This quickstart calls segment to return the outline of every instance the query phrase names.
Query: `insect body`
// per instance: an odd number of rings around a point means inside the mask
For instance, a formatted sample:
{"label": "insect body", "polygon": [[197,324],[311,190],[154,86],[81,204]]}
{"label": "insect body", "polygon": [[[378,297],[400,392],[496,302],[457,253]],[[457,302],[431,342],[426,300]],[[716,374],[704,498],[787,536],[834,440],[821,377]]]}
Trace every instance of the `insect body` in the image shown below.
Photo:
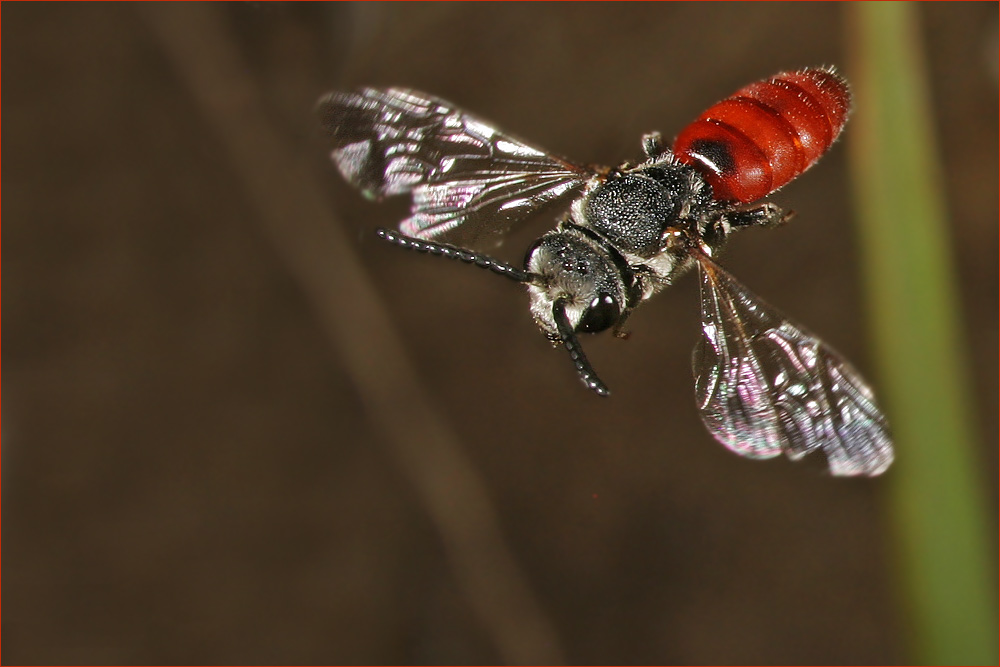
{"label": "insect body", "polygon": [[[835,475],[878,475],[892,463],[893,452],[887,424],[864,380],[828,346],[760,300],[713,260],[736,228],[778,225],[790,216],[772,203],[752,204],[800,175],[828,149],[842,129],[850,107],[848,84],[831,69],[809,69],[777,75],[746,87],[711,108],[681,132],[669,150],[655,132],[643,138],[644,163],[614,169],[580,165],[539,150],[438,99],[414,91],[365,89],[355,93],[332,93],[319,102],[322,118],[333,144],[332,158],[346,179],[372,198],[411,193],[411,215],[400,223],[400,232],[378,230],[382,238],[404,247],[476,264],[527,285],[533,318],[548,337],[566,347],[582,381],[601,396],[609,393],[585,357],[577,335],[612,329],[620,335],[629,312],[695,265],[701,276],[702,336],[693,354],[697,404],[706,427],[723,445],[744,456],[763,459],[784,453],[794,460],[821,449]],[[564,195],[582,191],[557,226],[532,244],[523,270],[490,257],[479,250],[497,244],[513,223]]]}

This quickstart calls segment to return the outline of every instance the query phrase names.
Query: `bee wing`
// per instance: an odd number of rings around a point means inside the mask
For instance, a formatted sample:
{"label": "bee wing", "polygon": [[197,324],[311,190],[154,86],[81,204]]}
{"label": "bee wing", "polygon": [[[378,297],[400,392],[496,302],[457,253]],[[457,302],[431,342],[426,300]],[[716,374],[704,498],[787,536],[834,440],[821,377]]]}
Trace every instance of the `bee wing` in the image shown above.
{"label": "bee wing", "polygon": [[752,458],[771,458],[783,452],[794,461],[815,450],[824,451],[832,475],[877,475],[883,473],[893,461],[893,449],[887,422],[864,379],[839,355],[819,339],[787,320],[708,258],[699,255],[703,336],[696,347],[693,360],[698,406],[705,426],[722,444],[738,454]]}
{"label": "bee wing", "polygon": [[331,156],[345,178],[372,199],[412,192],[411,216],[400,223],[399,229],[408,236],[469,247],[495,245],[514,222],[583,184],[597,172],[543,152],[504,133],[444,101],[415,91],[396,89],[365,89],[354,93],[332,93],[320,100],[319,111],[333,145]]}

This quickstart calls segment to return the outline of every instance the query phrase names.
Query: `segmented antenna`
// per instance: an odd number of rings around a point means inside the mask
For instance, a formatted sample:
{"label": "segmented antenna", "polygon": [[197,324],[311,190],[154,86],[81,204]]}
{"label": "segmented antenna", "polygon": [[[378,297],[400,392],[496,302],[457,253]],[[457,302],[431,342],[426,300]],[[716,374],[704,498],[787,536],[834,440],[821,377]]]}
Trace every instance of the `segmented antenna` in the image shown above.
{"label": "segmented antenna", "polygon": [[580,378],[587,387],[601,396],[610,396],[610,391],[599,378],[586,357],[566,314],[565,308],[567,301],[563,299],[557,299],[553,305],[553,317],[561,340],[569,353]]}
{"label": "segmented antenna", "polygon": [[407,236],[395,231],[384,228],[378,228],[375,233],[382,239],[403,248],[459,261],[485,269],[521,283],[532,282],[533,275],[519,268],[486,255],[447,244],[426,241]]}
{"label": "segmented antenna", "polygon": [[[537,278],[534,274],[486,255],[447,244],[417,239],[386,228],[379,228],[375,232],[381,239],[403,248],[459,261],[477,266],[521,283],[531,283]],[[610,396],[610,391],[599,378],[587,359],[565,312],[566,299],[558,299],[553,306],[553,314],[559,337],[567,350],[582,382],[590,389],[602,396]]]}

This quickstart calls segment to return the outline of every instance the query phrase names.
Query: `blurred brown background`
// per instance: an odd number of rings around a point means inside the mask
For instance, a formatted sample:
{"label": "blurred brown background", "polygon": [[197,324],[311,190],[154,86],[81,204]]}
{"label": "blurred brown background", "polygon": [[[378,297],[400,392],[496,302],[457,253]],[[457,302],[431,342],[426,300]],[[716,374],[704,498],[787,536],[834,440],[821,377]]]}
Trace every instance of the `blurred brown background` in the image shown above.
{"label": "blurred brown background", "polygon": [[[606,336],[586,341],[590,357],[614,393],[608,401],[590,396],[534,327],[521,289],[484,272],[402,252],[374,240],[371,229],[402,218],[406,202],[371,205],[345,185],[328,161],[312,107],[322,92],[365,84],[410,86],[451,100],[517,135],[578,160],[612,164],[638,157],[640,134],[658,128],[669,137],[711,103],[749,82],[792,67],[845,63],[842,6],[816,3],[219,5],[3,4],[5,404],[3,431],[4,657],[6,663],[484,663],[523,657],[584,663],[890,663],[903,660],[906,632],[893,594],[893,559],[882,506],[885,480],[834,480],[807,465],[742,460],[713,443],[694,410],[689,356],[698,328],[697,281],[687,278],[635,314],[627,343]],[[942,3],[921,5],[954,239],[941,242],[958,262],[985,472],[997,466],[997,4]],[[800,213],[787,228],[735,237],[723,262],[755,291],[823,336],[877,382],[866,343],[843,146],[838,145],[815,169],[772,199]],[[353,353],[330,334],[342,322],[364,329],[371,308],[391,318],[384,331],[359,331],[375,343],[401,336],[424,399],[458,439],[453,459],[434,437],[430,471],[401,455],[391,436],[412,427],[413,443],[429,436],[404,396],[394,411],[372,398],[373,387],[409,387],[390,362],[359,383]],[[555,215],[552,211],[504,249],[514,260]],[[319,273],[301,262],[327,254],[336,264]],[[294,208],[318,191],[321,216]],[[489,497],[493,511],[463,498],[463,488]],[[338,277],[349,265],[354,255],[364,273]],[[451,510],[467,523],[442,521]]]}

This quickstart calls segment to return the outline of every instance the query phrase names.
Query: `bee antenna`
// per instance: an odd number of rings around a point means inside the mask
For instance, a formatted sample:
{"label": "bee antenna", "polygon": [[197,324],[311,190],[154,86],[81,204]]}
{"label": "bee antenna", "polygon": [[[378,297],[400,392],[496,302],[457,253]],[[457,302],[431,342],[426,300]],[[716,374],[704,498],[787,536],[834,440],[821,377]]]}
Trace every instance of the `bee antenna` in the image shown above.
{"label": "bee antenna", "polygon": [[580,378],[587,387],[601,396],[610,396],[610,391],[597,375],[587,358],[569,321],[565,308],[567,301],[561,298],[555,301],[553,305],[553,318],[556,325],[559,337],[569,353]]}
{"label": "bee antenna", "polygon": [[521,283],[528,283],[535,281],[535,275],[522,269],[484,254],[457,247],[449,244],[439,243],[418,239],[384,228],[378,228],[376,233],[381,239],[403,248],[459,261],[477,266]]}

